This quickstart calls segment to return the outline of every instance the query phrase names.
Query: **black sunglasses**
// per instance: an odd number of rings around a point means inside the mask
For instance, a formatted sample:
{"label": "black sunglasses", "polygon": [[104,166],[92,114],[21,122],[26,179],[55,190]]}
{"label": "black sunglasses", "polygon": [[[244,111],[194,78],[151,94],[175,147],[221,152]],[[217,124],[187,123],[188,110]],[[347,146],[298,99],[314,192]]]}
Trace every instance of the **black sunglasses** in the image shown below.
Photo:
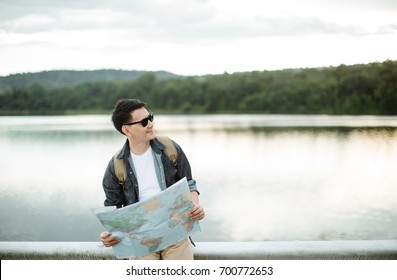
{"label": "black sunglasses", "polygon": [[141,123],[142,126],[145,127],[147,126],[148,122],[148,121],[153,122],[154,117],[153,113],[150,113],[149,116],[141,120],[136,122],[126,123],[123,125],[132,125],[136,124]]}

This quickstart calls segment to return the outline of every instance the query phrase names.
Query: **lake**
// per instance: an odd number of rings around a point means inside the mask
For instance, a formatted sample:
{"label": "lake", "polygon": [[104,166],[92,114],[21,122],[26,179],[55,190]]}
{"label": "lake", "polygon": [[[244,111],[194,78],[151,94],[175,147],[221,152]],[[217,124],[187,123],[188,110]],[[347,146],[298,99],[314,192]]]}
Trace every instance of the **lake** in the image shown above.
{"label": "lake", "polygon": [[[188,157],[201,194],[200,199],[207,216],[201,223],[202,232],[194,237],[196,241],[320,240],[361,239],[397,239],[397,117],[361,116],[248,115],[155,115],[155,130],[158,135],[167,135],[180,144]],[[98,241],[98,235],[104,229],[90,209],[103,206],[104,197],[101,182],[107,163],[116,151],[123,145],[125,138],[113,128],[109,115],[75,115],[71,116],[0,116],[0,241]]]}

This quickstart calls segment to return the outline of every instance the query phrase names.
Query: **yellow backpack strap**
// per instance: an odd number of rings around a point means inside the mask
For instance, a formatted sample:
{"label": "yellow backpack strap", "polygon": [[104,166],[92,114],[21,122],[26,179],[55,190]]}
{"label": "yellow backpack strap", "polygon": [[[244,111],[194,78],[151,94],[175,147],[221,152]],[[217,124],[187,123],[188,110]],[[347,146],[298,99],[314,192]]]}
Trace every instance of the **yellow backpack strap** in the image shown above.
{"label": "yellow backpack strap", "polygon": [[[118,180],[119,185],[123,188],[124,187],[124,183],[127,179],[127,175],[126,166],[123,159],[119,159],[118,156],[120,152],[120,149],[113,157],[114,168],[115,174]],[[176,148],[174,144],[170,138],[166,136],[157,136],[157,138],[165,147],[165,151],[167,155],[171,161],[175,168],[177,166],[178,162],[178,154]]]}
{"label": "yellow backpack strap", "polygon": [[177,166],[178,162],[178,154],[176,148],[174,144],[170,138],[166,136],[157,136],[157,138],[165,147],[165,151],[167,155],[171,161],[175,168]]}
{"label": "yellow backpack strap", "polygon": [[118,182],[121,187],[124,187],[124,182],[126,181],[127,175],[126,166],[123,159],[119,159],[118,156],[120,152],[119,150],[113,157],[114,168],[116,177],[118,178]]}

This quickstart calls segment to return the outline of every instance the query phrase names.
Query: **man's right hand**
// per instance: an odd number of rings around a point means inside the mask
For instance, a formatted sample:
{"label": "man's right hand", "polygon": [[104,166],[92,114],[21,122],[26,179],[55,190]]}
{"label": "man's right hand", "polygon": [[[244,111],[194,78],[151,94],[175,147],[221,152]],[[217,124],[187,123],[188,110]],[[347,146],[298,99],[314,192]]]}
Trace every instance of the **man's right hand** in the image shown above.
{"label": "man's right hand", "polygon": [[106,247],[110,247],[115,245],[119,243],[121,241],[115,236],[114,236],[110,233],[106,231],[105,231],[100,234],[100,239],[104,246]]}

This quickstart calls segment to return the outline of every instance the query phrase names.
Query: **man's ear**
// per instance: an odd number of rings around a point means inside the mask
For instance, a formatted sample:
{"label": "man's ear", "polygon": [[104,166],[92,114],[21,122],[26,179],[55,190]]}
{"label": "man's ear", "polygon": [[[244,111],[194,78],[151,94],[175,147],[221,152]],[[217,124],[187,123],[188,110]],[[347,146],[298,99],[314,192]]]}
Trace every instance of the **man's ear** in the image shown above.
{"label": "man's ear", "polygon": [[126,135],[128,135],[130,132],[129,127],[127,125],[123,125],[121,128],[122,132]]}

